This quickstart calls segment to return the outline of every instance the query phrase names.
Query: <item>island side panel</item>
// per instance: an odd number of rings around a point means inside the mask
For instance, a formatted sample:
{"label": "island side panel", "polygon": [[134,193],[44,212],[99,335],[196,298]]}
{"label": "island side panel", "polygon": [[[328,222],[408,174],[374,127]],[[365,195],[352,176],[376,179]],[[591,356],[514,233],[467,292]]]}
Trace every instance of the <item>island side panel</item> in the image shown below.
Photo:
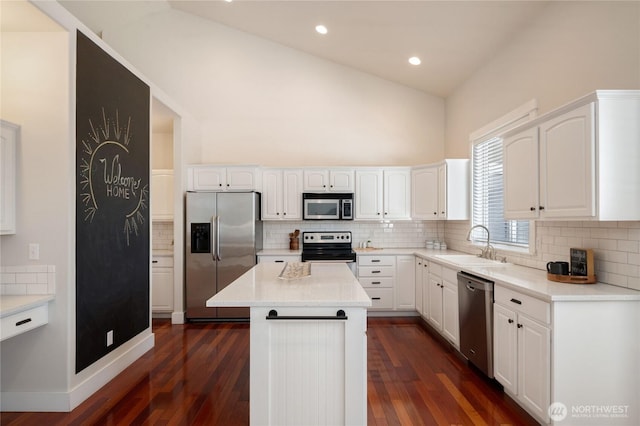
{"label": "island side panel", "polygon": [[[251,311],[250,396],[250,417],[252,425],[343,424],[366,424],[367,383],[366,378],[366,308],[316,307],[252,307]],[[347,316],[347,320],[312,320],[306,319],[266,320],[271,309],[277,310],[279,316],[322,316],[335,317],[338,310],[342,309]]]}

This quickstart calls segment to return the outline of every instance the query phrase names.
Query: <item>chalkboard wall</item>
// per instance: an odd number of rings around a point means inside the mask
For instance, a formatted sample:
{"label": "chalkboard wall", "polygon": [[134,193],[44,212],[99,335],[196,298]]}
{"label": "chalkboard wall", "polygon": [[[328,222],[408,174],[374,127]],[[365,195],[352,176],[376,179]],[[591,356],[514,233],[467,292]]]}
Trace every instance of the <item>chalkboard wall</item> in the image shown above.
{"label": "chalkboard wall", "polygon": [[[77,35],[76,121],[76,372],[80,371],[149,327],[149,264],[150,246],[149,223],[149,142],[150,94],[149,87],[79,31]],[[107,335],[111,331],[113,336],[113,344],[107,346]]]}

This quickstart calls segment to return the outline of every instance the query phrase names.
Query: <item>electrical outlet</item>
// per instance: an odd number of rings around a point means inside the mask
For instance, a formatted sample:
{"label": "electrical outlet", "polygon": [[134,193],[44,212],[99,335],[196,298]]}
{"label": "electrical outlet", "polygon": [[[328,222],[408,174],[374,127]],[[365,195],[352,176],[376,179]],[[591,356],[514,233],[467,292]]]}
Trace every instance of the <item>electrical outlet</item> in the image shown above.
{"label": "electrical outlet", "polygon": [[113,330],[111,330],[107,332],[106,339],[106,345],[107,347],[112,345],[113,343]]}
{"label": "electrical outlet", "polygon": [[29,259],[32,260],[39,260],[39,244],[35,243],[30,243],[29,246]]}

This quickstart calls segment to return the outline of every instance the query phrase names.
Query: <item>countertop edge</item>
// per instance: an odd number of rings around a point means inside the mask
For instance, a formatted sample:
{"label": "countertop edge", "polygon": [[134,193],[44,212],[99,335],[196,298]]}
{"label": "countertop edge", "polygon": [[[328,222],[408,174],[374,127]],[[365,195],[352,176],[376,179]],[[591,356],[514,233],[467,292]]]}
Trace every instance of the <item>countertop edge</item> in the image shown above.
{"label": "countertop edge", "polygon": [[2,318],[18,313],[40,306],[55,300],[55,294],[46,294],[44,295],[4,295],[0,296],[0,318]]}

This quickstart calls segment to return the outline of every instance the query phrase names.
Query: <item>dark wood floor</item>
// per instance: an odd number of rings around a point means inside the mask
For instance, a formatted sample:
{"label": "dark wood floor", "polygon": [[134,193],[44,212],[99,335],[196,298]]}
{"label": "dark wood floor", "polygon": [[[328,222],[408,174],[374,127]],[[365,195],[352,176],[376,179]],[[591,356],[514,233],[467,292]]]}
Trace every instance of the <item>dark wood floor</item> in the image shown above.
{"label": "dark wood floor", "polygon": [[[4,426],[28,425],[246,425],[249,419],[249,324],[223,324],[201,323],[172,326],[168,320],[154,320],[153,327],[156,338],[156,346],[71,413],[0,413],[0,424]],[[499,386],[467,366],[461,357],[415,319],[369,318],[368,335],[368,425],[410,425],[493,424],[532,425],[538,424],[500,390]]]}

